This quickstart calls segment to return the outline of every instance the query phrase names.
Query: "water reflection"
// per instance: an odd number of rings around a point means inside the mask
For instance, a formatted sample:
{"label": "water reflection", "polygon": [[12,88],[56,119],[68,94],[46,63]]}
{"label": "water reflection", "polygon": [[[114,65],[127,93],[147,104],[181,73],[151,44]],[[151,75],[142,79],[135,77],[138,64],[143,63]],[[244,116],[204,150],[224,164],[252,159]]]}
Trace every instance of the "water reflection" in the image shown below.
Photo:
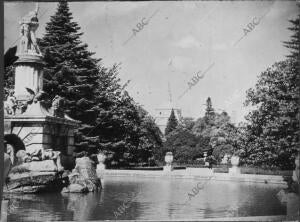
{"label": "water reflection", "polygon": [[252,184],[232,182],[210,181],[192,198],[187,202],[188,198],[188,194],[197,184],[200,180],[190,180],[163,178],[135,178],[116,177],[112,178],[106,178],[103,182],[103,190],[100,192],[85,194],[61,194],[57,193],[34,195],[5,195],[10,199],[8,221],[27,221],[74,220],[78,221],[95,220],[116,220],[114,213],[126,200],[128,207],[117,219],[145,220],[146,219],[192,219],[214,217],[247,216],[276,215],[282,215],[286,214],[285,207],[280,204],[276,197],[276,193],[283,187],[274,186],[267,184]]}
{"label": "water reflection", "polygon": [[73,212],[73,216],[72,220],[81,221],[92,220],[94,215],[94,212],[97,212],[97,209],[99,204],[101,200],[101,192],[95,192],[97,193],[81,194],[62,194],[62,200],[63,198],[66,204],[67,202],[66,207],[67,211]]}

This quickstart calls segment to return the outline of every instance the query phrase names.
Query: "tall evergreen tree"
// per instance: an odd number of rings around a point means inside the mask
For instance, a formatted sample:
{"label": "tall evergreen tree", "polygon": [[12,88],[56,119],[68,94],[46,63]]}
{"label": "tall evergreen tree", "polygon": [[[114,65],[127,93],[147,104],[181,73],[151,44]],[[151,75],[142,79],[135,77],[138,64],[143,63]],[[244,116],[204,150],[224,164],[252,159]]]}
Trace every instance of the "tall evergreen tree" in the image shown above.
{"label": "tall evergreen tree", "polygon": [[97,138],[87,137],[87,133],[95,126],[97,115],[97,104],[95,103],[96,91],[98,87],[98,78],[99,68],[97,64],[100,61],[91,57],[94,53],[88,51],[87,45],[81,42],[80,37],[83,33],[79,32],[80,28],[77,23],[72,21],[73,18],[66,1],[60,1],[55,15],[51,16],[50,22],[47,23],[45,28],[46,32],[43,38],[39,40],[39,44],[42,50],[46,64],[44,71],[44,90],[49,94],[51,99],[56,95],[62,96],[66,102],[65,112],[71,117],[82,122],[82,126],[78,131],[76,137],[76,144],[79,149],[85,149],[94,150],[97,143]]}
{"label": "tall evergreen tree", "polygon": [[[300,12],[297,17],[293,20],[289,20],[291,23],[291,27],[287,28],[292,32],[292,34],[289,41],[284,42],[284,46],[290,49],[290,53],[287,57],[289,58],[291,62],[292,72],[290,73],[291,77],[290,79],[292,84],[292,88],[293,88],[295,93],[299,95],[300,95],[300,44]],[[300,123],[300,111],[299,113],[300,107],[300,96],[298,98],[298,120]],[[297,1],[297,6],[300,11],[300,3],[298,2]],[[300,129],[298,129],[298,134],[300,138]],[[299,148],[300,144],[298,144]]]}
{"label": "tall evergreen tree", "polygon": [[[287,56],[295,60],[299,59],[300,45],[300,28],[299,30],[300,24],[300,13],[297,18],[293,20],[289,20],[292,25],[288,28],[291,32],[292,30],[292,34],[289,41],[284,41],[284,46],[290,49],[290,55]],[[300,10],[300,3],[298,3],[297,6]],[[299,63],[299,60],[298,61]]]}
{"label": "tall evergreen tree", "polygon": [[204,118],[206,123],[209,124],[213,122],[214,120],[215,114],[214,110],[212,106],[211,98],[209,97],[208,96],[206,103],[206,110]]}
{"label": "tall evergreen tree", "polygon": [[165,131],[165,136],[166,136],[171,132],[176,129],[176,128],[178,125],[178,121],[176,117],[173,108],[171,111],[170,117],[169,117]]}
{"label": "tall evergreen tree", "polygon": [[111,69],[101,68],[99,75],[99,86],[97,90],[97,101],[99,113],[96,121],[97,125],[94,129],[90,131],[89,135],[95,136],[99,136],[99,148],[106,153],[108,157],[107,162],[108,167],[116,167],[127,166],[131,164],[145,163],[161,145],[159,130],[155,123],[147,113],[147,112],[137,105],[129,95],[127,91],[120,85],[118,75],[118,65],[114,65]]}

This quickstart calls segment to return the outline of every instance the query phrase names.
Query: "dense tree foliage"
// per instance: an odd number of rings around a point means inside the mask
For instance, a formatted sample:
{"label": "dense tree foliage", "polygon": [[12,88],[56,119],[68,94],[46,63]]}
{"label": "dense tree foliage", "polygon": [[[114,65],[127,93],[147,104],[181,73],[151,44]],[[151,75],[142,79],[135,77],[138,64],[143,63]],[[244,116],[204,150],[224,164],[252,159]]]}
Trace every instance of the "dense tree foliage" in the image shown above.
{"label": "dense tree foliage", "polygon": [[239,144],[241,151],[242,161],[248,164],[259,166],[278,167],[284,169],[294,169],[294,159],[297,154],[297,150],[299,146],[299,109],[300,99],[299,52],[300,43],[299,30],[299,16],[296,20],[291,20],[292,26],[289,30],[293,31],[290,41],[285,42],[285,46],[291,50],[291,53],[285,61],[277,62],[261,74],[254,88],[249,89],[247,93],[246,105],[251,105],[256,108],[248,114],[247,119],[249,122],[241,128]]}
{"label": "dense tree foliage", "polygon": [[233,154],[233,153],[237,145],[236,136],[237,128],[230,122],[230,118],[226,112],[221,113],[217,113],[213,110],[211,99],[208,97],[206,111],[204,117],[200,117],[195,121],[191,118],[184,118],[177,128],[166,136],[166,141],[164,144],[164,152],[170,151],[173,152],[175,162],[180,163],[197,163],[196,159],[203,156],[204,151],[209,153],[207,154],[212,154],[217,161],[221,161],[221,160],[225,154]]}
{"label": "dense tree foliage", "polygon": [[297,145],[299,142],[299,123],[297,116],[299,109],[298,105],[299,97],[298,88],[292,80],[293,76],[293,71],[291,63],[289,60],[276,63],[261,74],[257,83],[254,89],[250,89],[247,93],[247,97],[246,104],[254,105],[258,108],[249,113],[247,117],[249,124],[246,128],[245,134],[249,137],[244,138],[246,143],[242,144],[244,161],[250,164],[275,167],[279,167],[284,169],[293,168],[294,157],[297,151]]}
{"label": "dense tree foliage", "polygon": [[162,137],[163,137],[162,133],[156,124],[154,118],[149,115],[145,110],[140,107],[139,106],[139,110],[140,116],[142,120],[140,127],[140,141],[137,154],[137,158],[139,163],[149,163],[149,160],[153,165],[155,160],[155,159],[159,159],[162,155]]}
{"label": "dense tree foliage", "polygon": [[164,153],[171,151],[173,153],[174,157],[174,161],[177,163],[195,163],[197,158],[202,157],[203,155],[203,151],[207,147],[209,142],[208,138],[205,138],[201,136],[197,136],[192,133],[190,129],[180,126],[179,127],[167,135],[166,140],[164,144]]}

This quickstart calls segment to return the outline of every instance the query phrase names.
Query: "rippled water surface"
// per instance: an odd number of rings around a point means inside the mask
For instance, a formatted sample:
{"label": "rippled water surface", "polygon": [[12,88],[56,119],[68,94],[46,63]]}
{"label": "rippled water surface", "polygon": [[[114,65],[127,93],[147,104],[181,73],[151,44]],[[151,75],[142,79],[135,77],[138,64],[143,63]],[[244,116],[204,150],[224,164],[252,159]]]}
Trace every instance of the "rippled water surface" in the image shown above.
{"label": "rippled water surface", "polygon": [[[22,221],[77,220],[82,221],[86,220],[123,219],[192,219],[214,217],[249,216],[278,215],[282,215],[286,214],[285,207],[280,204],[276,197],[276,193],[283,187],[267,184],[242,183],[234,182],[208,181],[205,185],[201,186],[204,181],[196,180],[186,179],[154,178],[106,177],[103,182],[103,188],[101,192],[85,194],[63,194],[57,193],[34,195],[10,195],[8,221]],[[192,188],[197,187],[197,182],[201,190],[197,190]]]}

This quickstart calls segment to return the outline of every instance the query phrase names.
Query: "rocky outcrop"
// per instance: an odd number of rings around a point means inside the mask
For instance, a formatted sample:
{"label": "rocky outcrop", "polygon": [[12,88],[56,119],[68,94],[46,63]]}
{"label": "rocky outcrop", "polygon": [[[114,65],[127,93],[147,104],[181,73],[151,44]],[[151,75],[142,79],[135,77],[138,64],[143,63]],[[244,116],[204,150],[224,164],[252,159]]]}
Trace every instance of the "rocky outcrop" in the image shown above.
{"label": "rocky outcrop", "polygon": [[13,167],[10,172],[8,180],[4,191],[12,193],[33,193],[57,191],[61,191],[65,193],[79,193],[92,192],[101,189],[101,182],[96,173],[96,163],[87,157],[77,158],[76,161],[76,165],[72,172],[63,170],[59,163],[60,154],[53,158],[42,158],[45,160],[34,161],[30,160],[30,162],[24,161],[27,154],[19,152],[17,156],[19,165]]}
{"label": "rocky outcrop", "polygon": [[9,175],[9,181],[4,188],[4,192],[17,193],[35,193],[44,192],[59,191],[66,185],[67,181],[67,180],[62,178],[61,176],[62,175],[57,172],[35,172],[29,171],[31,172],[26,172],[14,173]]}
{"label": "rocky outcrop", "polygon": [[48,158],[44,160],[34,161],[30,158],[28,160],[28,154],[22,151],[18,151],[16,156],[18,165],[13,166],[10,170],[7,181],[4,191],[12,193],[37,193],[42,192],[61,191],[63,187],[68,185],[68,177],[62,178],[63,168],[59,164],[59,154],[54,158],[50,159]]}
{"label": "rocky outcrop", "polygon": [[80,158],[76,158],[76,165],[74,169],[71,174],[68,175],[70,185],[62,190],[63,193],[80,192],[92,192],[101,189],[101,182],[96,173],[96,166],[94,162],[88,157],[84,157]]}

